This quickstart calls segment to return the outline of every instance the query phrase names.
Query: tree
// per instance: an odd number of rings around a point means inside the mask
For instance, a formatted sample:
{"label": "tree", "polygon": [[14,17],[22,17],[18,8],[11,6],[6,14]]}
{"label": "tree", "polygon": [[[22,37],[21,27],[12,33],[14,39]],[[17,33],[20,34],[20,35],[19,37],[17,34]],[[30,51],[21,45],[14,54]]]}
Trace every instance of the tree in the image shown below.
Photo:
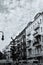
{"label": "tree", "polygon": [[0,59],[6,59],[6,57],[1,51],[0,54]]}
{"label": "tree", "polygon": [[11,51],[11,57],[13,61],[16,60],[16,48],[13,44],[10,49]]}

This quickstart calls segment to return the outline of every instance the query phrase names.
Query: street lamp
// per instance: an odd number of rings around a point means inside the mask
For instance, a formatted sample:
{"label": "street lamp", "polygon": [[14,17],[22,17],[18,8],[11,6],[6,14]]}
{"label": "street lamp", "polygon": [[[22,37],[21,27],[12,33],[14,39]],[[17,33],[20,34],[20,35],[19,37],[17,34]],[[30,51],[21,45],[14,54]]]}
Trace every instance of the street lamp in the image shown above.
{"label": "street lamp", "polygon": [[2,31],[0,31],[1,34],[2,32],[2,37],[1,39],[3,42],[4,38],[4,32]]}

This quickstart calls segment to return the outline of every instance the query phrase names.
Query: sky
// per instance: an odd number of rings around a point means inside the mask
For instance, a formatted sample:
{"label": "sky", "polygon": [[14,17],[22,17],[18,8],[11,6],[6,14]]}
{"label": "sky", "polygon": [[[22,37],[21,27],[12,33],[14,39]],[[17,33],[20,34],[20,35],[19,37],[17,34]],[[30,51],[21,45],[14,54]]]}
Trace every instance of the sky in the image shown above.
{"label": "sky", "polygon": [[10,43],[11,39],[11,37],[15,38],[15,36],[19,34],[26,26],[29,22],[33,20],[35,15],[37,14],[35,13],[42,12],[43,10],[43,0],[0,0],[0,31],[3,31],[4,33],[4,38],[5,38],[3,42],[1,39],[2,33],[0,33],[0,51],[2,51],[6,46],[7,45]]}

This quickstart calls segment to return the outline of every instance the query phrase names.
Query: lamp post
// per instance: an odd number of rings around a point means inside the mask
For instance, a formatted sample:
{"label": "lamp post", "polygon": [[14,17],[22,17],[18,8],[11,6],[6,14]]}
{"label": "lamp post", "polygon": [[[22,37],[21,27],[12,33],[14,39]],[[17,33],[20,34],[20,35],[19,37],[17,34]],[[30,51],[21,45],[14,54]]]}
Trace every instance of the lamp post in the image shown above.
{"label": "lamp post", "polygon": [[1,34],[2,32],[2,37],[1,39],[3,42],[4,38],[4,32],[2,31],[0,31]]}

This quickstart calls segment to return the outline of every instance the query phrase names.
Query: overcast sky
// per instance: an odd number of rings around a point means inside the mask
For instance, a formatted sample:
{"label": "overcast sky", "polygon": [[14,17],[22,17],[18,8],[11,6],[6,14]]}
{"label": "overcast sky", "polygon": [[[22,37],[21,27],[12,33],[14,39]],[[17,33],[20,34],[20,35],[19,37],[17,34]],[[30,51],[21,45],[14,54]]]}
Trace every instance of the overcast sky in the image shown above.
{"label": "overcast sky", "polygon": [[5,38],[3,42],[1,39],[1,35],[2,35],[0,32],[0,50],[2,51],[3,48],[5,48],[5,46],[9,44],[11,40],[11,35],[13,38],[18,34],[19,34],[20,31],[22,31],[29,21],[33,20],[34,17],[36,13],[41,12],[43,11],[43,0],[0,0],[0,31],[3,31],[4,33]]}

